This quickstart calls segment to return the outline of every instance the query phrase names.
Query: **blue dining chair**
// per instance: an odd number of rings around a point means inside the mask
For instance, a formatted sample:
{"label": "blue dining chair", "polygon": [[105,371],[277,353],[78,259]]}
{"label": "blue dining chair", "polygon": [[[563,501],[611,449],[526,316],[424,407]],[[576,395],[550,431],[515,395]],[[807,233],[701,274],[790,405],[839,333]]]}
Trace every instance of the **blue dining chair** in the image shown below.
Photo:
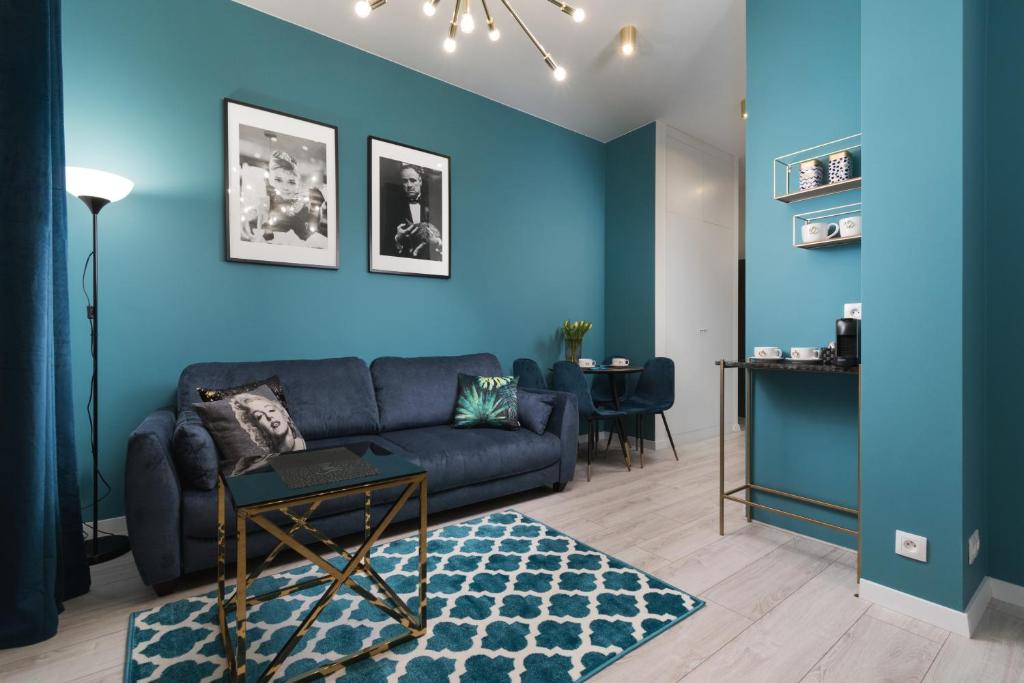
{"label": "blue dining chair", "polygon": [[635,389],[628,399],[622,403],[621,410],[628,415],[635,415],[637,439],[640,443],[641,459],[641,469],[644,464],[644,447],[641,429],[643,416],[660,414],[676,459],[678,462],[678,455],[665,413],[674,405],[675,395],[674,386],[675,378],[674,363],[670,358],[656,357],[646,362]]}
{"label": "blue dining chair", "polygon": [[513,366],[513,375],[519,378],[518,386],[527,389],[547,389],[548,387],[544,376],[539,366],[533,359],[527,358],[519,358],[514,361]]}
{"label": "blue dining chair", "polygon": [[[596,375],[591,384],[591,392],[595,405],[603,405],[614,406],[615,402],[615,395],[613,392],[612,383],[615,382],[614,388],[621,402],[627,397],[627,385],[624,376]],[[621,357],[621,354],[614,354],[604,359],[603,364],[606,366],[610,365],[612,357]]]}
{"label": "blue dining chair", "polygon": [[587,481],[591,481],[591,471],[592,455],[597,439],[597,426],[601,421],[614,422],[617,427],[627,472],[631,470],[631,451],[624,430],[622,420],[626,412],[595,406],[584,374],[577,364],[559,360],[554,366],[553,389],[574,394],[577,398],[580,420],[586,422],[588,430],[587,455]]}

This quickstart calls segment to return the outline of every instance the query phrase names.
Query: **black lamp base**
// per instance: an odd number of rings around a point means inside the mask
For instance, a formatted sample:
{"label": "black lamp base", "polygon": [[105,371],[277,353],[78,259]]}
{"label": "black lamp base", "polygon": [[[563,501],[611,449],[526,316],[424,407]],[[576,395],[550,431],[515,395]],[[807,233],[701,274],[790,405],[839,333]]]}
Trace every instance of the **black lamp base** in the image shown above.
{"label": "black lamp base", "polygon": [[127,553],[130,550],[128,537],[119,535],[101,535],[95,539],[90,538],[86,540],[85,547],[88,563],[92,565],[103,563]]}

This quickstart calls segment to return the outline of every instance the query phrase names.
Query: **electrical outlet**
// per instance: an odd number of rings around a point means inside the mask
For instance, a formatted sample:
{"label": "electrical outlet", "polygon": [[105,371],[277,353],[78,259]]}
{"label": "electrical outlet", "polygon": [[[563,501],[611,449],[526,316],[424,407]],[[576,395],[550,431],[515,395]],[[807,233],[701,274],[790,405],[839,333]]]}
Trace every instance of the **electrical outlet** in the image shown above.
{"label": "electrical outlet", "polygon": [[980,532],[977,528],[971,535],[968,540],[968,557],[969,565],[974,565],[980,550]]}
{"label": "electrical outlet", "polygon": [[897,530],[895,541],[895,550],[896,554],[921,562],[927,562],[927,537],[920,536]]}
{"label": "electrical outlet", "polygon": [[844,318],[862,319],[862,307],[861,303],[848,303],[844,305]]}

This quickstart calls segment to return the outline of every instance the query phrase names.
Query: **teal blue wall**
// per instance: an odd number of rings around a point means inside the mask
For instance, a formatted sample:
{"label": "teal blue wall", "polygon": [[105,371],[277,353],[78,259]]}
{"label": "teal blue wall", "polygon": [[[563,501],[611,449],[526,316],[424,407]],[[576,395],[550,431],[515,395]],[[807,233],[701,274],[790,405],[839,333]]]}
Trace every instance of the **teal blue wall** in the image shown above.
{"label": "teal blue wall", "polygon": [[[835,337],[835,319],[842,317],[844,303],[861,301],[860,247],[856,245],[814,250],[793,248],[790,223],[794,213],[860,201],[859,191],[788,205],[772,199],[772,160],[777,156],[860,132],[860,17],[858,0],[776,0],[747,2],[747,102],[749,117],[746,123],[746,338],[748,355],[754,346],[778,346],[787,351],[792,346],[822,346]],[[755,479],[760,483],[850,506],[856,505],[856,380],[849,377],[764,375],[755,382],[753,443]],[[853,544],[850,536],[768,513],[756,512],[757,518],[837,543]],[[765,496],[764,503],[849,526],[852,518]],[[874,314],[867,305],[869,335]],[[865,230],[870,240],[876,229],[867,224]]]}
{"label": "teal blue wall", "polygon": [[[604,348],[610,353],[625,355],[639,363],[655,355],[654,331],[655,277],[655,187],[656,123],[651,123],[607,143],[606,171],[605,294],[605,320],[613,321],[604,332]],[[653,438],[653,422],[649,420],[644,433]],[[586,354],[601,360],[587,347]],[[632,431],[632,419],[626,427]]]}
{"label": "teal blue wall", "polygon": [[988,409],[985,355],[989,333],[985,300],[986,182],[985,116],[986,102],[986,60],[987,0],[969,0],[964,2],[963,33],[964,130],[963,215],[964,245],[964,346],[963,369],[964,394],[963,415],[964,422],[963,465],[964,511],[960,538],[965,539],[977,528],[985,541],[975,563],[964,568],[963,599],[968,601],[989,571],[989,550],[987,539],[992,535],[988,525],[987,442],[985,419]]}
{"label": "teal blue wall", "polygon": [[1024,586],[1024,516],[1019,502],[1024,481],[1024,457],[1021,445],[1021,426],[1024,422],[1024,405],[1020,398],[1020,388],[1024,382],[1024,369],[1019,364],[1007,361],[1017,340],[1024,338],[1024,316],[1021,312],[1020,260],[1024,250],[1024,232],[1021,228],[1020,160],[1024,158],[1024,136],[1021,131],[1021,113],[1024,109],[1024,90],[1021,83],[1021,70],[1024,63],[1024,44],[1020,39],[1020,27],[1024,25],[1024,4],[1017,0],[989,0],[987,48],[986,144],[987,156],[986,191],[986,269],[987,319],[992,332],[988,337],[987,378],[988,486],[989,535],[982,542],[989,547],[990,576]]}
{"label": "teal blue wall", "polygon": [[[862,113],[865,145],[864,224],[878,238],[864,240],[862,262],[865,317],[863,392],[863,572],[867,579],[958,610],[965,606],[966,565],[964,499],[965,477],[965,402],[973,390],[965,381],[965,329],[972,316],[971,294],[965,291],[964,275],[976,265],[965,250],[965,231],[978,226],[965,212],[965,146],[976,133],[965,126],[964,0],[862,0]],[[893,554],[895,529],[928,536],[928,562],[923,564]]]}
{"label": "teal blue wall", "polygon": [[[217,360],[439,354],[492,351],[509,367],[514,358],[526,354],[547,365],[561,354],[555,331],[564,318],[588,318],[596,323],[585,348],[596,357],[603,355],[605,152],[602,144],[226,0],[144,2],[97,0],[63,3],[67,162],[115,171],[136,181],[134,194],[101,214],[101,360],[102,466],[114,489],[101,509],[101,518],[122,513],[123,463],[127,435],[149,411],[170,403],[179,372],[189,362]],[[233,263],[223,261],[222,100],[227,96],[333,124],[339,128],[340,271],[330,271]],[[366,137],[372,134],[451,155],[453,173],[452,280],[368,274],[366,259]],[[74,285],[72,307],[79,312],[73,332],[77,404],[85,406],[89,365],[83,298]],[[72,202],[70,270],[76,284],[88,249],[88,212]],[[83,413],[77,416],[83,486],[89,486],[87,423]],[[557,87],[539,73],[538,88]]]}

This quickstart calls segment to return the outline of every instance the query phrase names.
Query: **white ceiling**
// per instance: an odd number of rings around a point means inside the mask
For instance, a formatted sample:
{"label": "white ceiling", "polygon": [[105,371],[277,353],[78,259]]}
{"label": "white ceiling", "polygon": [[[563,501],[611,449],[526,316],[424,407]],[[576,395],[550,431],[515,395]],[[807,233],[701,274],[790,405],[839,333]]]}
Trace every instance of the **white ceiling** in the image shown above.
{"label": "white ceiling", "polygon": [[[365,19],[358,19],[353,10],[355,0],[235,0],[246,5],[604,142],[658,119],[734,154],[743,153],[739,104],[745,90],[744,0],[579,0],[570,3],[586,9],[587,20],[578,25],[546,0],[509,0],[533,32],[570,75],[564,83],[556,83],[541,58],[499,0],[487,0],[503,37],[495,44],[487,39],[480,0],[471,2],[478,29],[470,35],[459,34],[456,54],[446,54],[441,48],[456,0],[442,0],[433,19],[423,15],[422,0],[392,0]],[[629,23],[638,26],[639,51],[631,60],[620,57],[617,51],[618,28]]]}

